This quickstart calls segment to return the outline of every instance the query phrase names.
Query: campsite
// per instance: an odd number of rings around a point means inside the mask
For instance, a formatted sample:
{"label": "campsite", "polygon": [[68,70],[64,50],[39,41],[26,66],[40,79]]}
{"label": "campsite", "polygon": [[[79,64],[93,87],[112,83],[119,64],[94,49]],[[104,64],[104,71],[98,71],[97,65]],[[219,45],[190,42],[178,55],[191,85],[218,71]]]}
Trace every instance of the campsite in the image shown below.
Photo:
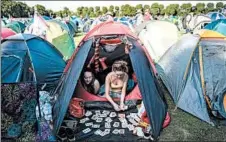
{"label": "campsite", "polygon": [[[76,10],[72,10],[65,6],[62,10],[54,11],[36,2],[32,7],[28,2],[4,1],[1,5],[2,9],[1,22],[1,130],[1,141],[61,141],[65,142],[80,141],[194,141],[226,141],[226,2],[196,2],[192,3],[180,1],[174,1],[169,5],[159,2],[142,2],[132,5],[128,4],[114,5],[109,1],[109,7],[97,5],[96,6],[85,4],[78,5]],[[13,7],[19,11],[12,11]]]}

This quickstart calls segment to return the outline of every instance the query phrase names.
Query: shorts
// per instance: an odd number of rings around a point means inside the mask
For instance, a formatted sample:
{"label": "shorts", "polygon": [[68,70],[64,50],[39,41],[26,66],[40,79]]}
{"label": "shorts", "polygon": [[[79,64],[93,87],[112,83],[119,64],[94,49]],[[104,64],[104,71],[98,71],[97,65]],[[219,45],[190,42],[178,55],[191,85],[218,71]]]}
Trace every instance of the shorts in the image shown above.
{"label": "shorts", "polygon": [[121,96],[121,92],[116,92],[110,91],[109,95],[113,98],[120,98]]}

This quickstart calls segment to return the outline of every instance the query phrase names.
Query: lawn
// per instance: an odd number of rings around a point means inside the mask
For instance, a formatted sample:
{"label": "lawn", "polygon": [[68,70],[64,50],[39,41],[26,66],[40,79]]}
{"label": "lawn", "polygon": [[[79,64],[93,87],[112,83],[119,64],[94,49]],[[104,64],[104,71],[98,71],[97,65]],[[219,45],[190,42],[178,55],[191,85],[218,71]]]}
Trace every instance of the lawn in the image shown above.
{"label": "lawn", "polygon": [[[179,109],[179,108],[175,110],[175,106],[172,100],[167,92],[164,87],[164,89],[165,95],[168,106],[168,110],[170,114],[171,118],[171,122],[169,126],[162,131],[159,140],[162,141],[226,141],[226,126],[213,126],[197,118],[192,115],[185,112]],[[80,33],[75,37],[76,46],[78,44],[84,36],[84,34]]]}
{"label": "lawn", "polygon": [[171,122],[169,126],[163,130],[160,137],[160,141],[226,141],[226,126],[218,126],[220,127],[213,126],[183,111],[179,109],[175,110],[175,106],[172,100],[167,93],[165,94],[168,106],[168,110],[171,116]]}

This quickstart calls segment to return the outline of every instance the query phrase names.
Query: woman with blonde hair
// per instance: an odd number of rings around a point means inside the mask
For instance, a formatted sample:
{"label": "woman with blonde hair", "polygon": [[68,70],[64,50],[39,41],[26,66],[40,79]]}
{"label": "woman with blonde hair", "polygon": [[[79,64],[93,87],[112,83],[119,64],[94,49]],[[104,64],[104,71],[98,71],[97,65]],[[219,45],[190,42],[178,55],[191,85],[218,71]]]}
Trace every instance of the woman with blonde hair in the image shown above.
{"label": "woman with blonde hair", "polygon": [[[124,101],[126,93],[128,78],[128,71],[127,62],[126,62],[122,60],[118,60],[120,61],[115,61],[112,66],[112,72],[109,73],[106,78],[105,83],[105,96],[107,100],[111,103],[116,111],[123,111],[127,109],[129,107],[124,104]],[[116,104],[112,98],[119,98],[120,100],[120,105]]]}

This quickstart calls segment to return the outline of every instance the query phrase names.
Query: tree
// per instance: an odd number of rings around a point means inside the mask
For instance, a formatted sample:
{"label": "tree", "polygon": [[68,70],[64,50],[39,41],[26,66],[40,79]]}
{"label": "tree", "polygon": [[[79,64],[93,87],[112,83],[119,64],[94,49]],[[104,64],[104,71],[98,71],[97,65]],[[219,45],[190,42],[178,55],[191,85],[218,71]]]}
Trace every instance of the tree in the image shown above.
{"label": "tree", "polygon": [[95,8],[95,12],[98,13],[100,10],[100,6],[96,6]]}
{"label": "tree", "polygon": [[160,11],[159,4],[157,3],[153,3],[151,6],[151,12],[153,16],[154,16],[160,13]]}
{"label": "tree", "polygon": [[177,14],[179,10],[177,9],[179,9],[179,5],[177,4],[171,4],[167,6],[166,9],[165,13],[168,15],[177,15]]}
{"label": "tree", "polygon": [[209,3],[208,2],[207,7],[205,10],[206,13],[211,12],[214,10],[214,3]]}
{"label": "tree", "polygon": [[190,13],[191,11],[192,6],[191,3],[185,3],[180,6],[179,14],[180,16],[184,16]]}
{"label": "tree", "polygon": [[144,10],[148,9],[150,12],[150,6],[148,5],[144,5]]}
{"label": "tree", "polygon": [[119,6],[115,6],[115,10],[118,11],[119,11]]}
{"label": "tree", "polygon": [[46,14],[46,10],[44,6],[38,4],[36,5],[35,5],[39,14],[41,15],[45,15]]}
{"label": "tree", "polygon": [[137,6],[136,4],[136,10],[140,9],[143,10],[143,8],[142,4],[138,4]]}
{"label": "tree", "polygon": [[107,7],[105,6],[103,6],[102,9],[103,14],[106,14],[108,11]]}
{"label": "tree", "polygon": [[1,13],[2,13],[1,17],[7,17],[11,16],[15,18],[24,17],[28,17],[30,12],[30,8],[31,9],[27,4],[21,2],[17,2],[9,0],[4,0],[3,2],[2,0],[1,9]]}
{"label": "tree", "polygon": [[205,13],[204,12],[205,8],[205,4],[203,3],[198,3],[197,2],[196,7],[197,8],[195,14]]}
{"label": "tree", "polygon": [[83,7],[78,7],[77,10],[77,16],[80,16],[82,13]]}
{"label": "tree", "polygon": [[109,11],[113,13],[114,11],[114,6],[112,4],[109,8]]}
{"label": "tree", "polygon": [[67,16],[71,15],[71,11],[68,9],[70,8],[64,7],[63,11],[63,15],[66,16]]}
{"label": "tree", "polygon": [[223,2],[218,2],[216,5],[216,9],[219,10],[221,10],[224,6]]}

